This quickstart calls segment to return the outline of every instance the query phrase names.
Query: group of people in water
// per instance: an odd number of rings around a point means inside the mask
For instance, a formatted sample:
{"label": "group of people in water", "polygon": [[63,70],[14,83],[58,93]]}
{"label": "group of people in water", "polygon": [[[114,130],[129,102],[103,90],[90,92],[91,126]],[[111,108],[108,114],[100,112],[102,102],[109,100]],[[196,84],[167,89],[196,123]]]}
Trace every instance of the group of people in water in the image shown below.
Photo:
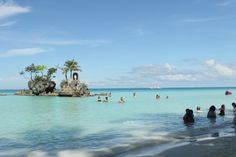
{"label": "group of people in water", "polygon": [[[97,98],[97,102],[104,102],[108,102],[108,96],[111,97],[111,92],[108,94],[106,94],[105,99],[103,101],[101,100],[101,96],[98,96]],[[125,101],[123,97],[121,97],[119,101],[118,99],[118,103],[125,103]],[[134,92],[133,96],[135,97],[136,96]]]}
{"label": "group of people in water", "polygon": [[[108,96],[111,97],[111,92],[108,94],[106,94],[105,99],[103,101],[101,100],[101,96],[98,96],[97,98],[97,102],[104,102],[108,102]],[[116,102],[121,103],[125,103],[125,101],[123,97],[119,97],[121,98]],[[160,99],[160,97],[157,93],[156,95],[156,99]],[[134,97],[136,97],[136,93],[134,91],[133,96]],[[167,99],[170,97],[166,96],[166,100]]]}
{"label": "group of people in water", "polygon": [[[102,101],[100,96],[98,96],[97,101],[98,102],[108,102],[108,96],[105,96],[105,99]],[[125,101],[123,97],[121,97],[119,101],[118,99],[118,103],[125,103]]]}
{"label": "group of people in water", "polygon": [[[194,121],[194,117],[193,110],[189,109],[186,109],[185,112],[186,112],[184,116],[183,115],[183,119],[184,123],[194,123],[195,119]],[[217,117],[216,110],[216,108],[213,104],[212,107],[211,105],[207,114],[207,118],[213,118],[213,119]],[[223,103],[219,109],[219,114],[217,115],[221,116],[224,116],[225,114],[225,106]],[[233,108],[233,112],[235,116],[234,117],[233,122],[236,126],[236,103],[233,102],[232,104]],[[199,106],[197,106],[196,112],[201,112],[201,110]]]}
{"label": "group of people in water", "polygon": [[[184,116],[183,115],[183,119],[184,123],[194,123],[195,121],[194,117],[194,113],[192,109],[186,109],[185,112],[186,112]],[[213,119],[217,117],[216,110],[216,108],[213,104],[212,107],[211,105],[207,114],[207,118],[209,118]],[[97,102],[104,102],[108,102],[108,97],[111,97],[111,93],[107,94],[106,94],[104,99],[103,101],[101,100],[101,96],[98,96],[97,98]],[[219,110],[219,114],[217,115],[221,116],[224,116],[225,114],[225,106],[223,103],[220,108],[217,110]],[[233,102],[232,104],[233,108],[233,112],[235,116],[234,117],[233,123],[236,125],[236,103]],[[125,103],[125,101],[123,97],[119,97],[121,98],[116,102],[121,104]],[[202,112],[200,106],[197,106],[196,111],[197,113]],[[156,98],[157,100],[161,98],[160,97],[157,93]],[[133,93],[133,97],[136,97],[136,93]],[[170,97],[166,96],[166,100],[167,99]]]}

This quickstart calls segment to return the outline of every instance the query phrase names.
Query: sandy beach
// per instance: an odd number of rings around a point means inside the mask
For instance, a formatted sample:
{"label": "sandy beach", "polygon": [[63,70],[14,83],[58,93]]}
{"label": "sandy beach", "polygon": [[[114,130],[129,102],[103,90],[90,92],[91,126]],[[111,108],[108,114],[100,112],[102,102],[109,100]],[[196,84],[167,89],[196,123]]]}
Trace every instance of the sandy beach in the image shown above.
{"label": "sandy beach", "polygon": [[236,157],[236,136],[231,136],[233,137],[222,137],[210,140],[201,141],[193,142],[189,144],[182,146],[169,149],[163,152],[156,156],[157,157]]}

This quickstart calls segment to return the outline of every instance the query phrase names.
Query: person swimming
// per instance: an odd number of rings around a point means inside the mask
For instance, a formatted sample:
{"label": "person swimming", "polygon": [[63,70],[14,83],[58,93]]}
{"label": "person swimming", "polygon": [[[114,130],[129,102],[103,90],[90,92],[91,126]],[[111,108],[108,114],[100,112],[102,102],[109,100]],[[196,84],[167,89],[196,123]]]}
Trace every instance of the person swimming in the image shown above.
{"label": "person swimming", "polygon": [[160,97],[157,93],[156,98],[156,99],[160,99]]}
{"label": "person swimming", "polygon": [[197,112],[202,112],[200,106],[197,106],[196,111]]}
{"label": "person swimming", "polygon": [[124,99],[123,98],[122,96],[118,102],[119,103],[125,103]]}

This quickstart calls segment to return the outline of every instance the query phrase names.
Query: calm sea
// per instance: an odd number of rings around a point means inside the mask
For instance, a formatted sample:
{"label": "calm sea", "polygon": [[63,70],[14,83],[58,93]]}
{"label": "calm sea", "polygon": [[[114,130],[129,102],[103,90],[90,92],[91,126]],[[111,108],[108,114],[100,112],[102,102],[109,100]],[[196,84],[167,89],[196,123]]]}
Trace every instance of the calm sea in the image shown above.
{"label": "calm sea", "polygon": [[[80,98],[50,97],[43,97],[15,96],[13,90],[0,90],[0,93],[4,93],[8,96],[0,96],[0,156],[9,157],[18,156],[43,156],[47,157],[56,156],[62,157],[77,154],[77,156],[134,156],[136,150],[153,145],[158,145],[158,141],[167,140],[171,138],[182,139],[195,137],[207,134],[231,131],[227,130],[232,127],[232,118],[233,116],[231,103],[236,101],[236,88],[174,88],[172,89],[92,89],[91,93],[97,93],[112,92],[108,102],[97,102],[97,97]],[[222,103],[226,105],[226,117],[217,117],[216,121],[211,121],[206,118],[207,111],[210,105],[215,105],[218,109]],[[187,107],[193,109],[196,121],[194,125],[187,126],[181,121]],[[200,106],[203,112],[199,113],[194,112],[197,106]],[[124,105],[117,103],[121,96],[125,101]],[[232,91],[233,95],[228,96],[224,95],[226,90]],[[156,93],[162,97],[156,101]],[[132,97],[135,91],[137,97]],[[101,97],[102,100],[106,98]]]}

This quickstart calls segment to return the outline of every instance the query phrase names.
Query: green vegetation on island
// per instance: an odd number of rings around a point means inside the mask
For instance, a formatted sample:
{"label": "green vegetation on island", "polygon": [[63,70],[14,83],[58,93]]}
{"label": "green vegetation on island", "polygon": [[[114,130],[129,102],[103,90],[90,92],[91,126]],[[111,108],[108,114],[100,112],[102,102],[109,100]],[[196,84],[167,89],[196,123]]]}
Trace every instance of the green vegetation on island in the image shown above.
{"label": "green vegetation on island", "polygon": [[[36,65],[33,63],[25,68],[24,70],[19,73],[23,76],[30,81],[28,81],[28,86],[29,90],[25,90],[17,92],[16,94],[19,95],[34,95],[38,96],[39,95],[68,96],[87,96],[91,95],[86,84],[84,83],[80,83],[78,72],[82,71],[79,65],[78,66],[78,62],[73,59],[65,62],[63,67],[54,68],[56,67],[47,68],[47,66],[43,65]],[[62,73],[65,77],[65,80],[62,80],[60,84],[60,90],[56,90],[56,83],[53,79],[57,76],[54,75],[57,73],[58,69],[62,71]],[[68,72],[69,74],[69,80],[68,77]]]}

